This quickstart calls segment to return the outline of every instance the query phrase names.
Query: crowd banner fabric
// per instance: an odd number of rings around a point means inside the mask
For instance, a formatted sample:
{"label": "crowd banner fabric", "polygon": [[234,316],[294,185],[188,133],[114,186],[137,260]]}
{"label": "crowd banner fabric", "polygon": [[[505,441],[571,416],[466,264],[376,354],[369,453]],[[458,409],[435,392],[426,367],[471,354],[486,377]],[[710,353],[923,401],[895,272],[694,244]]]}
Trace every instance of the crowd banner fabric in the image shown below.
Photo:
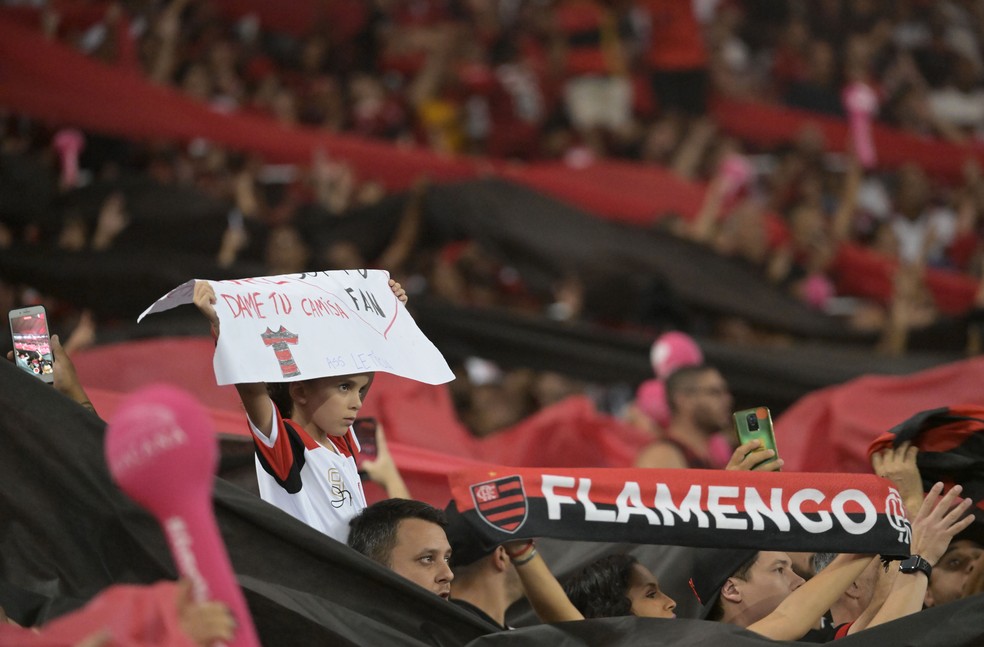
{"label": "crowd banner fabric", "polygon": [[[480,170],[516,181],[608,219],[647,226],[669,211],[690,218],[698,212],[706,187],[683,181],[664,170],[622,162],[599,161],[574,173],[567,165],[541,161],[516,172],[497,160],[443,156],[422,148],[408,148],[351,135],[330,134],[311,128],[284,128],[271,118],[245,113],[222,114],[173,90],[159,86],[128,70],[105,65],[23,26],[0,11],[0,60],[4,63],[0,102],[12,111],[54,126],[72,126],[92,132],[142,141],[168,138],[184,142],[200,138],[237,150],[258,153],[271,162],[308,164],[313,150],[323,149],[352,166],[361,178],[378,180],[391,191],[405,189],[422,173],[438,183],[477,177]],[[840,149],[847,140],[847,121],[758,102],[720,101],[713,113],[722,130],[764,147],[792,141],[806,127],[820,128],[828,148]],[[935,139],[925,139],[876,125],[873,133],[882,167],[896,167],[915,158],[929,174],[957,180],[967,159],[984,163],[984,145],[963,146]],[[875,289],[877,298],[889,302],[893,260],[856,245],[843,245],[834,263],[840,292],[857,295],[855,287]],[[925,277],[940,309],[947,314],[957,314],[972,307],[977,281],[970,275],[929,267]],[[767,219],[777,226],[780,218],[772,213]],[[321,14],[317,11],[297,12],[297,16]]]}
{"label": "crowd banner fabric", "polygon": [[[320,377],[382,371],[430,384],[440,384],[453,380],[453,374],[443,356],[418,328],[404,306],[390,290],[388,272],[377,270],[341,270],[209,282],[216,294],[215,306],[221,329],[213,361],[218,385],[254,382],[288,382]],[[196,280],[191,280],[170,291],[141,314],[138,322],[147,315],[192,302]]]}
{"label": "crowd banner fabric", "polygon": [[491,470],[467,470],[451,476],[451,490],[458,509],[490,546],[514,539],[537,537],[707,547],[741,547],[789,551],[853,552],[896,557],[908,556],[912,531],[898,492],[889,482],[873,475],[841,474],[736,472],[712,470],[586,469],[503,468]]}
{"label": "crowd banner fabric", "polygon": [[[762,147],[770,147],[790,142],[807,129],[811,129],[822,135],[826,150],[846,151],[850,138],[848,134],[849,125],[846,119],[759,101],[718,98],[712,108],[713,116],[718,126],[725,132]],[[984,163],[984,146],[980,142],[956,143],[939,138],[928,138],[884,125],[876,123],[872,129],[873,143],[878,152],[879,168],[897,168],[907,163],[916,162],[930,175],[949,181],[960,181],[964,164],[971,160]]]}
{"label": "crowd banner fabric", "polygon": [[[218,523],[263,645],[393,645],[444,647],[498,645],[603,645],[607,647],[733,645],[756,647],[789,643],[772,641],[729,625],[700,621],[625,618],[564,623],[493,633],[495,628],[349,549],[223,479],[216,479],[213,497]],[[112,484],[102,452],[104,424],[96,416],[9,363],[0,363],[0,405],[7,414],[0,420],[0,517],[4,524],[0,545],[5,557],[0,572],[0,603],[13,614],[16,601],[36,600],[31,609],[12,616],[25,622],[44,622],[91,599],[104,588],[121,583],[151,583],[177,574],[159,525]],[[980,647],[984,633],[979,622],[984,597],[978,595],[902,618],[845,639],[844,645],[907,645],[911,647]],[[15,598],[3,595],[16,587]],[[851,485],[865,485],[860,476]]]}

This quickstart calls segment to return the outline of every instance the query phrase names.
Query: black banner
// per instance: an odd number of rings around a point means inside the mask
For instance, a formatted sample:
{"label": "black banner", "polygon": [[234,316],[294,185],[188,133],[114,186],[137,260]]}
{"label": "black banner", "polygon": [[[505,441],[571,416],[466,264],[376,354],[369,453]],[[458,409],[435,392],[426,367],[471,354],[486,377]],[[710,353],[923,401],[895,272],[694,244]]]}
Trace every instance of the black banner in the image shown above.
{"label": "black banner", "polygon": [[863,474],[770,473],[714,470],[586,469],[509,468],[493,470],[474,469],[455,474],[450,481],[457,508],[491,547],[516,538],[547,537],[593,541],[647,543],[702,547],[724,547],[792,551],[848,552],[898,557],[908,557],[912,531],[898,492],[884,478]]}

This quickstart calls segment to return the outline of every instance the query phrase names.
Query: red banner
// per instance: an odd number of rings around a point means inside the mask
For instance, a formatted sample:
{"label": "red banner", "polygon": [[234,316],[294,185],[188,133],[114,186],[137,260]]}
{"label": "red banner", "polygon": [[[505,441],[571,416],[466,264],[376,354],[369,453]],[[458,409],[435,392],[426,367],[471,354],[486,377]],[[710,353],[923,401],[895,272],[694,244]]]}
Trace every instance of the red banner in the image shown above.
{"label": "red banner", "polygon": [[[847,120],[777,105],[758,102],[720,99],[714,103],[712,111],[716,123],[724,131],[756,146],[769,148],[793,141],[807,128],[814,128],[822,134],[826,150],[845,151],[850,143]],[[916,162],[930,175],[950,181],[959,181],[965,161],[973,159],[984,165],[984,145],[977,141],[961,145],[934,138],[921,137],[882,125],[874,125],[872,130],[879,166],[885,168],[896,168],[906,163]]]}
{"label": "red banner", "polygon": [[[54,126],[71,126],[142,141],[166,138],[181,141],[203,138],[235,150],[262,153],[269,161],[307,164],[319,148],[351,165],[362,180],[378,180],[391,190],[403,190],[423,174],[438,182],[469,178],[485,173],[499,174],[606,218],[646,227],[668,212],[688,217],[697,214],[706,187],[678,178],[664,168],[603,160],[578,170],[552,162],[512,168],[491,160],[443,156],[423,149],[399,147],[387,143],[304,128],[282,126],[271,119],[255,115],[220,113],[171,89],[154,85],[139,75],[95,61],[0,16],[0,105]],[[729,102],[718,105],[715,115],[725,129],[766,146],[793,138],[806,123],[817,123],[828,136],[828,146],[842,149],[847,123],[765,104]],[[920,139],[875,128],[880,158],[890,165],[916,159],[928,169],[950,177],[970,154],[984,163],[984,150]],[[886,302],[890,299],[894,262],[857,246],[845,246],[836,260],[835,269],[840,293],[867,296]],[[970,308],[977,285],[971,276],[930,269],[926,279],[942,312],[952,315]]]}
{"label": "red banner", "polygon": [[984,392],[980,389],[984,379],[984,356],[948,364],[910,375],[899,376],[869,375],[812,393],[801,399],[775,421],[778,448],[789,469],[810,471],[870,472],[867,453],[868,445],[878,436],[907,418],[921,411],[961,403],[984,404]]}
{"label": "red banner", "polygon": [[396,147],[389,144],[307,128],[282,126],[270,118],[252,115],[220,113],[169,88],[155,85],[139,75],[94,61],[60,44],[47,41],[38,33],[24,28],[5,18],[0,18],[0,103],[15,111],[53,125],[70,125],[91,131],[143,141],[165,138],[185,142],[200,138],[234,149],[261,153],[271,162],[310,163],[315,151],[322,150],[351,164],[363,180],[376,179],[391,189],[408,188],[417,177],[425,174],[439,181],[473,177],[477,172],[476,163],[463,158],[448,158],[426,150]]}

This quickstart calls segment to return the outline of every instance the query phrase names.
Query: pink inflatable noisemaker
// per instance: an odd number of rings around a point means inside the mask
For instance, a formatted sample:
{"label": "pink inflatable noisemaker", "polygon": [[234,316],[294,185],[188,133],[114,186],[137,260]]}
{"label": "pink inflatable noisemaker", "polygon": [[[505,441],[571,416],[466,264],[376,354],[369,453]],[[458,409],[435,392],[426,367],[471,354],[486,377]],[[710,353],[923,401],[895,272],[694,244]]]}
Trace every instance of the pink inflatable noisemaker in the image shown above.
{"label": "pink inflatable noisemaker", "polygon": [[61,183],[63,188],[73,188],[78,184],[79,166],[79,157],[85,145],[84,135],[76,129],[65,129],[58,132],[54,137],[53,144],[59,155],[61,166]]}
{"label": "pink inflatable noisemaker", "polygon": [[236,647],[260,647],[248,608],[237,582],[216,522],[211,504],[212,488],[218,455],[216,438],[208,414],[199,402],[185,391],[168,385],[153,385],[141,389],[126,398],[108,425],[105,444],[106,459],[112,476],[123,491],[157,518],[161,523],[180,574],[191,581],[194,597],[197,601],[218,600],[228,605],[237,622],[236,636],[230,644]]}
{"label": "pink inflatable noisemaker", "polygon": [[848,115],[849,127],[857,158],[864,168],[873,168],[877,160],[872,130],[872,120],[878,109],[878,98],[874,90],[868,85],[862,82],[855,82],[847,85],[842,94],[842,100]]}

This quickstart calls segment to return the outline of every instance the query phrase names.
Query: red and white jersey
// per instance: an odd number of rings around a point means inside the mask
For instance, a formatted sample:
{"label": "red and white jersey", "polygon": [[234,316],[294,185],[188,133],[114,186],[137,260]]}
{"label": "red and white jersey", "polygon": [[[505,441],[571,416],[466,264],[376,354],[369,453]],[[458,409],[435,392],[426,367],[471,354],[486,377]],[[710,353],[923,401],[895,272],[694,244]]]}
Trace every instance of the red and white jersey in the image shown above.
{"label": "red and white jersey", "polygon": [[314,528],[345,544],[349,531],[349,521],[367,506],[355,459],[360,449],[351,427],[344,437],[328,437],[339,453],[319,444],[298,425],[282,418],[272,402],[274,413],[273,429],[269,439],[261,433],[250,420],[249,425],[254,439],[257,478],[261,498]]}

